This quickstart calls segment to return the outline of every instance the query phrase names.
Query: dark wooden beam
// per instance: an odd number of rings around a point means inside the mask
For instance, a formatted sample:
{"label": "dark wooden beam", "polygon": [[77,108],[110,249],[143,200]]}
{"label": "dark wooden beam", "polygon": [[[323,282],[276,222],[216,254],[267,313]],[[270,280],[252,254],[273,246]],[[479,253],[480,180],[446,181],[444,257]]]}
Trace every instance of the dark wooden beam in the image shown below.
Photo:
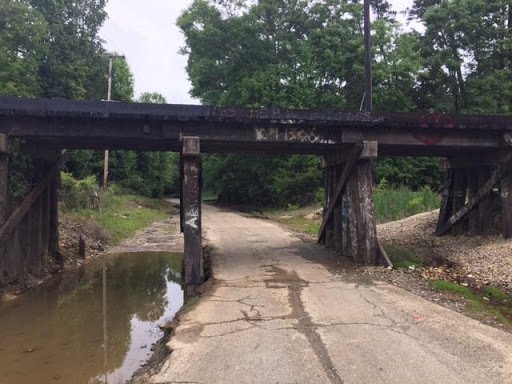
{"label": "dark wooden beam", "polygon": [[492,189],[495,186],[508,174],[512,171],[512,155],[509,155],[506,161],[495,169],[489,179],[482,185],[475,196],[470,200],[459,210],[450,217],[447,221],[437,227],[436,235],[440,236],[446,233],[449,229],[463,218],[474,208],[478,205],[480,201],[486,197]]}
{"label": "dark wooden beam", "polygon": [[500,187],[500,192],[501,202],[503,213],[503,236],[508,239],[512,237],[512,174],[510,174],[503,178]]}
{"label": "dark wooden beam", "polygon": [[346,187],[347,182],[353,172],[365,145],[361,142],[355,144],[348,159],[337,185],[332,199],[330,200],[329,205],[320,228],[318,242],[320,242],[325,234],[325,231],[327,224],[331,219],[334,209],[335,205],[338,203],[343,191]]}
{"label": "dark wooden beam", "polygon": [[182,195],[184,220],[184,291],[185,299],[188,300],[197,294],[197,289],[204,279],[201,223],[200,178],[200,142],[198,137],[185,137],[182,139],[183,147],[182,153],[183,159],[183,168]]}
{"label": "dark wooden beam", "polygon": [[32,189],[19,206],[14,210],[10,216],[0,228],[0,242],[2,242],[15,228],[25,216],[37,199],[44,191],[51,179],[55,177],[55,172],[59,170],[67,157],[67,153],[65,150],[55,163],[37,185],[36,187]]}

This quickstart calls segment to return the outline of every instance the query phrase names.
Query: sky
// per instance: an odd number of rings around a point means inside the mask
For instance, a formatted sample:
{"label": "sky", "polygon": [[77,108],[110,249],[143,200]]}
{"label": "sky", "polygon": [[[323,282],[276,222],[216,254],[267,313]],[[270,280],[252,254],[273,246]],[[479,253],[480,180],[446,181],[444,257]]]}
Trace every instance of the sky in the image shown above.
{"label": "sky", "polygon": [[[176,24],[176,20],[185,9],[191,4],[193,0],[109,0],[106,9],[109,16],[99,34],[105,42],[105,46],[109,51],[124,54],[134,76],[135,84],[135,96],[138,97],[143,92],[157,92],[162,94],[170,104],[199,104],[199,101],[194,99],[189,95],[190,85],[186,71],[186,57],[179,54],[179,50],[184,44],[184,39]],[[395,11],[400,12],[412,5],[413,0],[388,0],[392,5]],[[404,23],[405,18],[399,14],[398,19]]]}

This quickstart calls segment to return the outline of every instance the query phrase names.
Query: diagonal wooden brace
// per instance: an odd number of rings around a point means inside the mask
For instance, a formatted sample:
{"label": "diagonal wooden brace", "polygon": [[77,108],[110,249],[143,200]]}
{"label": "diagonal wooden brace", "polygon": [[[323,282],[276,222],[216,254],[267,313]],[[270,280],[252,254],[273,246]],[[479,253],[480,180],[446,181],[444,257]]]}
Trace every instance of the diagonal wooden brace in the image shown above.
{"label": "diagonal wooden brace", "polygon": [[475,208],[482,199],[506,176],[512,172],[512,155],[509,155],[503,163],[496,168],[489,179],[467,203],[455,213],[444,223],[440,224],[436,230],[436,235],[441,236],[447,232],[454,225],[467,215],[471,210]]}
{"label": "diagonal wooden brace", "polygon": [[369,147],[374,144],[372,143],[357,142],[354,146],[348,157],[347,161],[336,187],[335,191],[324,216],[319,233],[318,242],[320,243],[325,235],[325,232],[327,224],[332,217],[335,207],[340,201],[343,192],[347,186],[347,182],[351,176],[356,166],[358,161],[363,153],[365,148]]}
{"label": "diagonal wooden brace", "polygon": [[51,179],[55,176],[55,172],[58,171],[67,158],[67,151],[63,151],[56,161],[47,172],[36,187],[32,189],[19,206],[14,210],[10,216],[0,228],[0,243],[4,241],[6,236],[8,236],[13,231],[30,209],[39,196],[42,194],[47,187]]}

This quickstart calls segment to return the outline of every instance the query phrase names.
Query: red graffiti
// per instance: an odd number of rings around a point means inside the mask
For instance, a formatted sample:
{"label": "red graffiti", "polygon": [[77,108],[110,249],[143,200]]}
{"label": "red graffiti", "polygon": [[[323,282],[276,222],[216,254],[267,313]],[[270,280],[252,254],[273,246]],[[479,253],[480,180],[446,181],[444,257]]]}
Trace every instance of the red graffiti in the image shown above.
{"label": "red graffiti", "polygon": [[[427,113],[422,115],[421,115],[418,121],[421,129],[447,129],[455,128],[455,125],[451,116],[443,113],[442,114],[436,113]],[[438,145],[445,139],[445,135],[441,135],[437,132],[430,132],[418,130],[413,136],[419,141],[427,145]]]}

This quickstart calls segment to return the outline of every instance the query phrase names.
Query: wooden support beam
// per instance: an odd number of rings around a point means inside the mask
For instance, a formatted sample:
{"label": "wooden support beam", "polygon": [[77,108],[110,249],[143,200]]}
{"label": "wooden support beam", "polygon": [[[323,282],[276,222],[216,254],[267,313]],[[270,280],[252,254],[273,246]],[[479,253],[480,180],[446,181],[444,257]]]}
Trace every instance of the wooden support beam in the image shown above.
{"label": "wooden support beam", "polygon": [[512,171],[512,155],[509,155],[506,161],[498,166],[492,173],[491,177],[481,186],[477,194],[470,200],[458,211],[451,216],[447,221],[437,227],[436,235],[440,236],[444,234],[455,224],[468,214],[492,189],[496,185],[508,174]]}
{"label": "wooden support beam", "polygon": [[385,266],[393,268],[393,265],[387,254],[387,253],[382,245],[378,239],[377,241],[379,256]]}
{"label": "wooden support beam", "polygon": [[[328,166],[327,169],[328,197],[328,207],[334,196],[334,189],[336,188],[335,171],[335,167],[331,166]],[[335,248],[335,241],[334,224],[332,219],[326,224],[325,235],[325,246],[330,249]]]}
{"label": "wooden support beam", "polygon": [[0,228],[0,243],[9,235],[25,216],[39,196],[43,193],[49,182],[54,178],[56,173],[67,158],[67,152],[64,151],[53,165],[40,181],[35,188],[33,188],[18,207],[13,212],[3,225]]}
{"label": "wooden support beam", "polygon": [[[334,242],[334,248],[337,252],[341,253],[343,248],[342,229],[342,198],[336,205],[333,214],[333,220]],[[341,175],[343,170],[343,166],[334,166],[335,177],[335,181],[336,185]]]}
{"label": "wooden support beam", "polygon": [[3,134],[0,134],[0,225],[3,225],[6,219],[7,199],[8,172],[9,157],[7,151],[8,144],[7,143],[7,136]]}
{"label": "wooden support beam", "polygon": [[[477,211],[478,209],[479,235],[484,236],[488,235],[492,232],[494,225],[493,204],[492,193],[487,193],[481,199],[478,204]],[[487,166],[482,166],[477,168],[478,174],[478,183],[479,187],[483,186],[487,181],[491,174],[491,167]],[[496,181],[499,182],[500,180]]]}
{"label": "wooden support beam", "polygon": [[345,189],[342,196],[341,203],[342,225],[342,254],[347,257],[352,257],[351,234],[351,213],[350,200],[349,196],[348,189]]}
{"label": "wooden support beam", "polygon": [[358,249],[360,256],[364,263],[372,265],[377,264],[378,258],[378,251],[376,225],[375,210],[373,195],[373,160],[361,160],[357,167],[357,182],[359,189],[360,215],[357,219],[359,224],[360,230],[358,234]]}
{"label": "wooden support beam", "polygon": [[[478,180],[478,174],[475,166],[467,169],[468,198],[468,200],[472,200],[477,195],[479,187]],[[480,235],[479,214],[477,209],[472,209],[468,214],[468,236],[476,236]]]}
{"label": "wooden support beam", "polygon": [[[463,207],[466,201],[467,182],[466,169],[462,168],[453,169],[453,187],[452,212],[456,212]],[[451,233],[455,235],[460,234],[466,233],[467,229],[466,223],[463,219],[451,228]]]}
{"label": "wooden support beam", "polygon": [[503,178],[500,187],[500,195],[503,214],[503,230],[502,228],[503,236],[507,239],[512,238],[512,174],[510,174]]}
{"label": "wooden support beam", "polygon": [[49,244],[48,248],[50,257],[57,261],[62,269],[63,268],[64,260],[59,250],[60,249],[59,242],[59,230],[58,207],[58,191],[60,183],[60,172],[59,167],[52,167],[49,172],[49,181],[48,185],[49,197]]}
{"label": "wooden support beam", "polygon": [[363,141],[355,144],[353,148],[345,166],[342,174],[337,184],[334,194],[332,198],[329,202],[329,206],[324,216],[322,224],[320,228],[318,240],[319,244],[321,242],[325,234],[327,223],[331,220],[335,205],[336,205],[341,197],[343,191],[346,187],[347,182],[354,170],[358,161],[363,150],[364,146]]}
{"label": "wooden support beam", "polygon": [[442,194],[440,211],[439,215],[436,230],[436,234],[447,220],[451,217],[452,213],[453,193],[453,169],[449,168],[447,170],[445,182]]}
{"label": "wooden support beam", "polygon": [[183,170],[182,195],[184,218],[184,291],[186,301],[196,295],[197,289],[204,279],[201,231],[200,170],[200,142],[198,137],[183,137],[182,142]]}

